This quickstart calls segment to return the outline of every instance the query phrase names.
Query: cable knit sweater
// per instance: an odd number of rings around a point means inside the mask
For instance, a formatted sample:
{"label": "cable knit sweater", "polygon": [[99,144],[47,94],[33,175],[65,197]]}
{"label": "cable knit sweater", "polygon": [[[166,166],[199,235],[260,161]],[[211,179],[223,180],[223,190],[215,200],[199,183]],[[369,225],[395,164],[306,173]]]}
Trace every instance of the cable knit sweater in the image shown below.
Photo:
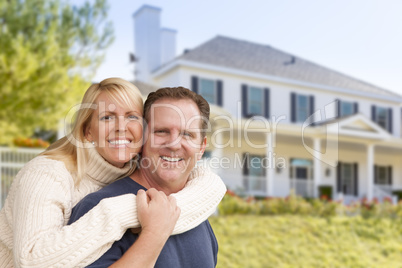
{"label": "cable knit sweater", "polygon": [[[90,149],[89,169],[79,185],[75,188],[73,179],[63,162],[50,159],[43,156],[37,157],[25,165],[15,178],[3,208],[0,212],[0,267],[83,267],[93,262],[105,253],[110,247],[114,241],[119,240],[127,229],[139,227],[136,210],[136,199],[133,194],[129,194],[105,199],[80,219],[71,225],[66,226],[70,216],[72,208],[86,195],[93,192],[114,181],[128,171],[130,167],[117,168],[109,164],[94,149]],[[192,171],[189,181],[183,190],[175,194],[178,205],[181,209],[181,214],[174,230],[174,234],[182,233],[197,226],[208,218],[214,211],[226,191],[225,186],[219,177],[208,170],[201,168],[196,168]]]}

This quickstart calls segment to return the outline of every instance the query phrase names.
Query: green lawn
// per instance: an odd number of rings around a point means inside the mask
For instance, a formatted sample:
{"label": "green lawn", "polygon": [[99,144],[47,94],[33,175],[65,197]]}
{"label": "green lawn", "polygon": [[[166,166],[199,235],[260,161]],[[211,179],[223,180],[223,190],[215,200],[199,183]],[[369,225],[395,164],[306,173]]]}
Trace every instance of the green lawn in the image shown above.
{"label": "green lawn", "polygon": [[218,268],[253,267],[273,267],[277,268],[286,267],[349,267],[358,268],[378,267],[385,268],[402,267],[402,220],[380,219],[363,219],[359,217],[350,218],[346,217],[321,218],[308,216],[264,216],[245,215],[217,216],[209,219],[219,243]]}

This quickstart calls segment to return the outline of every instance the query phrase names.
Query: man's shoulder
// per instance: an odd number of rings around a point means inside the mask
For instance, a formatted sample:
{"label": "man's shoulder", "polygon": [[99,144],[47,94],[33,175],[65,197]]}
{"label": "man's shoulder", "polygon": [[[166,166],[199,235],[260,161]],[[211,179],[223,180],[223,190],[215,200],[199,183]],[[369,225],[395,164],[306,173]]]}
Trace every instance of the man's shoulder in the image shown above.
{"label": "man's shoulder", "polygon": [[69,222],[70,223],[74,222],[90,210],[101,202],[101,200],[108,198],[132,193],[132,194],[136,194],[138,190],[143,188],[142,186],[135,182],[129,177],[125,177],[114,182],[106,186],[98,191],[91,193],[86,196],[79,202],[75,206],[72,211],[72,215]]}

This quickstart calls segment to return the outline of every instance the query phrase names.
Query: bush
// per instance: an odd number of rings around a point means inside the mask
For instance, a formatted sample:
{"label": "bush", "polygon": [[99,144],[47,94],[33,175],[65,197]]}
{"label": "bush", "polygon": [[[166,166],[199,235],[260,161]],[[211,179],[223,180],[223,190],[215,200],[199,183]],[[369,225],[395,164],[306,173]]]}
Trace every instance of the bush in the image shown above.
{"label": "bush", "polygon": [[15,138],[13,142],[14,145],[20,147],[35,147],[46,148],[50,145],[49,142],[47,142],[41,139],[31,138],[27,138],[17,137],[19,138]]}
{"label": "bush", "polygon": [[219,205],[218,209],[219,215],[244,215],[248,214],[255,215],[299,215],[319,217],[332,217],[337,215],[342,216],[356,216],[360,215],[364,218],[389,218],[393,219],[402,218],[402,201],[395,205],[392,204],[391,200],[384,200],[381,204],[375,199],[370,202],[364,199],[361,202],[344,205],[338,202],[333,202],[324,196],[320,199],[311,199],[307,200],[299,196],[292,194],[285,198],[268,198],[256,200],[254,197],[241,197],[230,191],[228,191]]}

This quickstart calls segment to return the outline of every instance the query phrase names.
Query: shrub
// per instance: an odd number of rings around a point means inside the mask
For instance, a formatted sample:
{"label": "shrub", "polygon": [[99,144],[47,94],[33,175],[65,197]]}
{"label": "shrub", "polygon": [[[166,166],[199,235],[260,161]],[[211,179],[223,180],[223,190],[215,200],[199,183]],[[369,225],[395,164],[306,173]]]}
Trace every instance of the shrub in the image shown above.
{"label": "shrub", "polygon": [[284,215],[288,214],[309,216],[322,217],[326,218],[338,215],[343,216],[356,216],[361,215],[363,219],[374,218],[379,218],[402,219],[402,201],[395,205],[389,200],[385,200],[381,203],[374,198],[370,203],[365,199],[355,203],[344,205],[338,202],[333,202],[327,198],[315,199],[311,199],[307,200],[292,193],[287,198],[274,198],[270,197],[263,199],[256,199],[252,197],[241,197],[230,191],[228,191],[219,205],[218,210],[220,215],[250,214],[257,215]]}
{"label": "shrub", "polygon": [[35,147],[46,148],[50,145],[49,142],[47,142],[41,139],[31,138],[27,138],[17,137],[19,138],[15,138],[13,142],[14,145],[20,147]]}

